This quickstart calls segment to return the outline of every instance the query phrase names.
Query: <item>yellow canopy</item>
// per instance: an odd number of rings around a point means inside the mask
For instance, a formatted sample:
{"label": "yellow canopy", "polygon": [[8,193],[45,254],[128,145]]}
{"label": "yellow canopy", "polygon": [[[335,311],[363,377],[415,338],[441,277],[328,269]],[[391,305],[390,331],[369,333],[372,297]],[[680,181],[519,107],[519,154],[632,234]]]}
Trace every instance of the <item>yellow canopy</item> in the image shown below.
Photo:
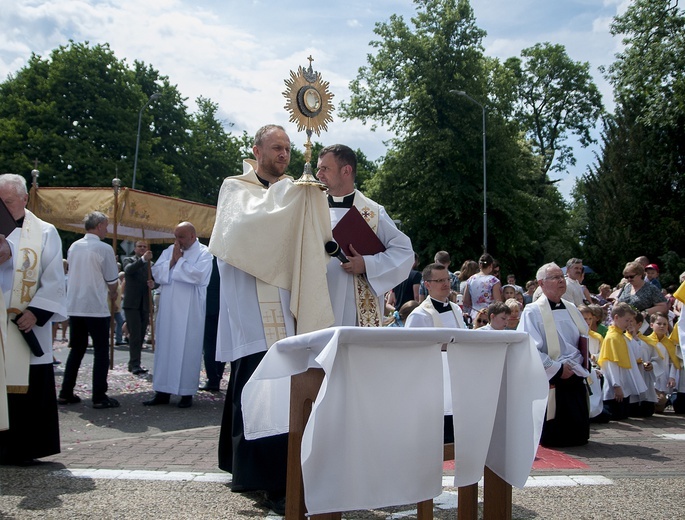
{"label": "yellow canopy", "polygon": [[115,196],[113,188],[55,187],[33,187],[30,191],[29,208],[40,218],[54,225],[60,229],[80,233],[84,232],[83,219],[88,212],[100,211],[109,217],[108,236],[114,238],[114,224],[116,223],[116,238],[133,240],[144,239],[150,242],[174,242],[173,231],[177,224],[184,221],[190,222],[195,226],[198,237],[207,238],[211,236],[216,214],[216,207],[208,205],[145,192],[124,187],[119,190],[116,203],[118,213],[114,216]]}

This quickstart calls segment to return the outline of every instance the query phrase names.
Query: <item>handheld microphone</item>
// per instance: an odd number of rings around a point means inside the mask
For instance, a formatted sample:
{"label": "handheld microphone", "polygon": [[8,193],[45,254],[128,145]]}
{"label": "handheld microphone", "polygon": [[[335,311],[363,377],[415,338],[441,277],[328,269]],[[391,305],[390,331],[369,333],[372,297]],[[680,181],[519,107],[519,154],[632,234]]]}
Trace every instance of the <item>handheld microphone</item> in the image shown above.
{"label": "handheld microphone", "polygon": [[348,263],[349,260],[341,249],[338,243],[334,241],[328,241],[325,245],[325,249],[327,253],[331,256],[336,258],[343,263]]}

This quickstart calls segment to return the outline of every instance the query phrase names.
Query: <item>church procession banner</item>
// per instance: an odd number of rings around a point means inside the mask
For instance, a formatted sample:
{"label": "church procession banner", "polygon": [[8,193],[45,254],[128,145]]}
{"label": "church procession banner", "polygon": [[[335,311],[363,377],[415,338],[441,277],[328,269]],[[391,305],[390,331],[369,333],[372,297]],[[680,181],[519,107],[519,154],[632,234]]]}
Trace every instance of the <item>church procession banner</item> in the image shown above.
{"label": "church procession banner", "polygon": [[216,215],[216,207],[208,205],[145,192],[124,187],[120,189],[115,204],[115,194],[112,188],[96,188],[70,187],[58,188],[33,186],[30,193],[29,207],[38,217],[54,225],[60,229],[80,233],[84,233],[83,218],[90,211],[100,211],[109,217],[108,237],[113,238],[115,234],[114,224],[117,224],[116,233],[117,239],[128,239],[133,241],[140,239],[158,243],[174,241],[173,231],[177,224],[184,221],[190,221],[195,227],[199,238],[210,238]]}

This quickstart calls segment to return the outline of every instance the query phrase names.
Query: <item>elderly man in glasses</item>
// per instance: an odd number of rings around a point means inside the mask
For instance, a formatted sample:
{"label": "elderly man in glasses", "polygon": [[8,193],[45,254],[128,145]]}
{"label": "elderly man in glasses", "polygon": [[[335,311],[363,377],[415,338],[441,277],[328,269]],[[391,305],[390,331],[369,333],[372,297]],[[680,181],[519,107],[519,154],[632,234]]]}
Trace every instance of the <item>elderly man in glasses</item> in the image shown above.
{"label": "elderly man in glasses", "polygon": [[[567,289],[566,279],[561,269],[554,262],[542,266],[537,273],[537,279],[543,295],[533,303],[526,306],[521,316],[518,329],[529,333],[539,352],[542,363],[549,379],[550,391],[546,417],[540,442],[544,446],[574,446],[586,444],[589,439],[589,412],[588,408],[586,379],[589,375],[583,349],[583,338],[587,338],[588,327],[581,314],[573,303],[563,298]],[[585,341],[585,355],[587,355],[587,345]]]}

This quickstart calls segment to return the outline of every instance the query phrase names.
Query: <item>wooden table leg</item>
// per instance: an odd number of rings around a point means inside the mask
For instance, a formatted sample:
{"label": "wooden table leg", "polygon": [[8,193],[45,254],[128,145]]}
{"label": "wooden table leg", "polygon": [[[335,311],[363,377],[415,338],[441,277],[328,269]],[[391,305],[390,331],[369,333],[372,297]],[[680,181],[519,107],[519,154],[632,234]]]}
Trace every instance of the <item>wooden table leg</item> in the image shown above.
{"label": "wooden table leg", "polygon": [[457,516],[458,520],[477,520],[478,516],[478,483],[458,488],[458,505]]}
{"label": "wooden table leg", "polygon": [[[310,368],[306,372],[292,376],[291,381],[290,414],[287,469],[286,498],[286,520],[305,520],[306,510],[304,500],[304,490],[301,469],[301,446],[303,433],[324,376],[323,369]],[[318,515],[314,517],[323,520],[335,520],[336,517]],[[341,513],[335,513],[339,518]]]}
{"label": "wooden table leg", "polygon": [[430,499],[417,503],[417,520],[433,520],[433,501],[434,500]]}
{"label": "wooden table leg", "polygon": [[484,506],[483,517],[489,520],[512,520],[512,486],[502,479],[487,467],[485,467],[484,476]]}

